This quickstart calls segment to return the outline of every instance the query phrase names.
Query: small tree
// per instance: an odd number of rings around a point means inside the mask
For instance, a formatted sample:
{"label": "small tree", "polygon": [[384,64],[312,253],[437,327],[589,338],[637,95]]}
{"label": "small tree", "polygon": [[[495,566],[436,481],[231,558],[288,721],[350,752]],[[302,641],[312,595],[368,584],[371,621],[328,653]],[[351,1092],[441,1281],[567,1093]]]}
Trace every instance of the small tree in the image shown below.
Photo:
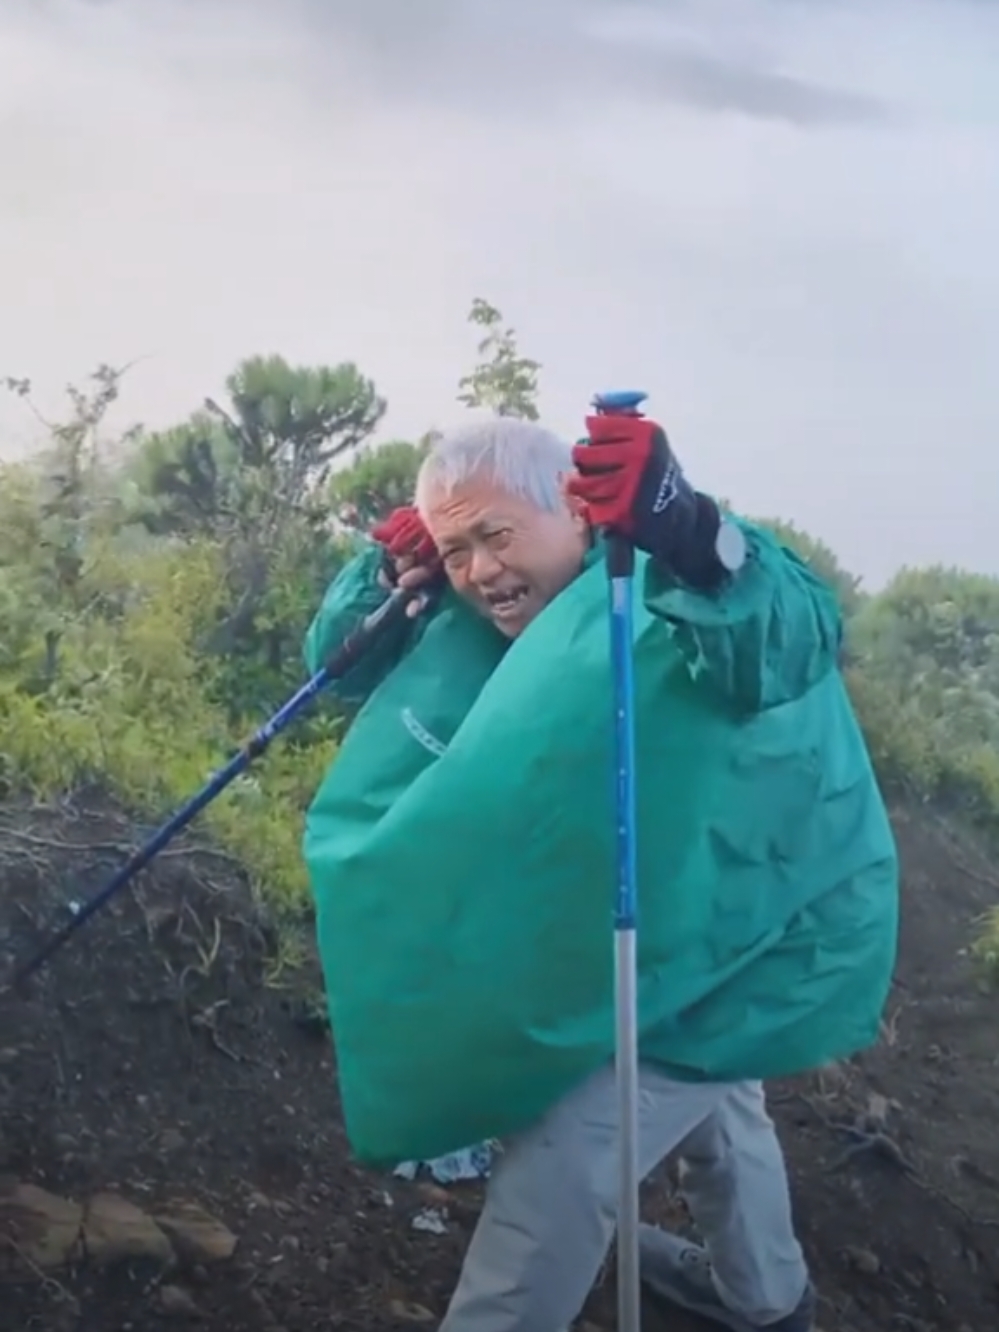
{"label": "small tree", "polygon": [[513,416],[534,421],[540,416],[537,406],[539,363],[521,355],[518,350],[515,332],[512,328],[504,327],[501,312],[482,298],[476,298],[470,307],[469,322],[485,331],[478,344],[479,364],[459,381],[458,400],[469,407],[486,407],[501,416]]}
{"label": "small tree", "polygon": [[355,452],[379,423],[386,404],[351,362],[336,366],[293,367],[277,355],[244,360],[226,380],[227,405],[206,398],[202,409],[176,428],[144,438],[130,463],[142,522],[153,533],[212,541],[223,547],[229,597],[226,610],[208,646],[219,663],[220,690],[240,710],[259,710],[269,705],[300,671],[300,636],[321,592],[342,557],[329,529],[328,483],[337,457]]}
{"label": "small tree", "polygon": [[419,467],[429,448],[430,436],[415,444],[408,441],[393,441],[362,449],[350,465],[332,476],[329,485],[329,494],[335,518],[346,527],[365,530],[386,517],[395,508],[412,502]]}
{"label": "small tree", "polygon": [[353,452],[373,433],[387,406],[372,384],[350,362],[332,367],[293,367],[278,356],[252,358],[241,363],[227,380],[228,408],[211,398],[183,424],[145,439],[133,463],[139,489],[150,502],[142,518],[152,530],[161,532],[229,534],[236,529],[257,534],[281,524],[290,512],[312,511],[320,501],[335,458]]}
{"label": "small tree", "polygon": [[[46,421],[32,401],[32,383],[26,378],[5,377],[1,385],[24,402],[49,433],[49,441],[30,468],[8,468],[2,480],[4,511],[0,519],[0,569],[7,592],[22,621],[27,619],[44,640],[44,664],[40,681],[47,687],[56,679],[59,644],[68,621],[94,607],[98,599],[93,578],[95,562],[122,517],[122,505],[114,490],[102,453],[101,428],[108,411],[118,399],[121,381],[128,368],[102,364],[90,375],[91,389],[67,385],[70,411],[65,421]],[[0,622],[0,634],[15,640],[12,620]]]}

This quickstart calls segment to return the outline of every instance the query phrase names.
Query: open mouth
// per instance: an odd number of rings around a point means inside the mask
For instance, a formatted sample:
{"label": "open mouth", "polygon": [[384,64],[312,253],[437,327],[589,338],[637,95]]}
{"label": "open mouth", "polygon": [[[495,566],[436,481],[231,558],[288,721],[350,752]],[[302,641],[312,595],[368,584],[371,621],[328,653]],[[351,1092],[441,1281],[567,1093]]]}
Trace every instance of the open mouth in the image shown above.
{"label": "open mouth", "polygon": [[517,587],[504,589],[485,593],[485,599],[494,616],[501,619],[515,614],[528,594],[529,589],[522,585]]}

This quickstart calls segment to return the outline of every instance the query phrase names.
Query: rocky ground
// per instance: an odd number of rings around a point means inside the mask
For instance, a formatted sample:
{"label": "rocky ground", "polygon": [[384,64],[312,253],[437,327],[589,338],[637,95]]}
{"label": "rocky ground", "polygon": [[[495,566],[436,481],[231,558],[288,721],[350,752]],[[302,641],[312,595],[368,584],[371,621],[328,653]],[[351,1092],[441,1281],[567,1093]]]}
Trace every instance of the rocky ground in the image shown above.
{"label": "rocky ground", "polygon": [[[377,1332],[437,1326],[475,1218],[480,1188],[370,1173],[352,1163],[338,1114],[332,1056],[312,963],[296,966],[259,920],[236,868],[217,854],[175,847],[53,961],[26,996],[0,993],[0,1328],[7,1332],[139,1332],[185,1322],[218,1332]],[[897,827],[906,871],[902,961],[879,1048],[851,1063],[771,1092],[791,1166],[800,1226],[822,1291],[822,1332],[985,1332],[999,1323],[999,1002],[978,987],[965,952],[974,917],[999,899],[998,878],[934,819],[898,814]],[[137,830],[108,808],[32,809],[0,805],[0,987],[55,908],[92,892],[127,852]],[[665,1169],[644,1191],[648,1216],[682,1222]],[[613,1328],[612,1270],[583,1315],[593,1330]],[[692,1332],[696,1324],[679,1316],[649,1322],[649,1331]]]}

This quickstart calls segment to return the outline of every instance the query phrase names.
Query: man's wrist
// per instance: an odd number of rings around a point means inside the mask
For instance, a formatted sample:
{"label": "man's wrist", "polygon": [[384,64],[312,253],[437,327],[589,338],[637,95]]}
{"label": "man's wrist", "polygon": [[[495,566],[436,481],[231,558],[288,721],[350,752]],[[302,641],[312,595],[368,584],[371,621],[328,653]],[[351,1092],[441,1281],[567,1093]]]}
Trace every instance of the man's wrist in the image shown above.
{"label": "man's wrist", "polygon": [[739,572],[746,562],[748,551],[745,535],[736,523],[724,517],[715,501],[700,492],[693,492],[694,511],[686,531],[681,539],[673,543],[671,549],[655,555],[657,561],[668,568],[672,575],[692,589],[709,593],[717,591]]}

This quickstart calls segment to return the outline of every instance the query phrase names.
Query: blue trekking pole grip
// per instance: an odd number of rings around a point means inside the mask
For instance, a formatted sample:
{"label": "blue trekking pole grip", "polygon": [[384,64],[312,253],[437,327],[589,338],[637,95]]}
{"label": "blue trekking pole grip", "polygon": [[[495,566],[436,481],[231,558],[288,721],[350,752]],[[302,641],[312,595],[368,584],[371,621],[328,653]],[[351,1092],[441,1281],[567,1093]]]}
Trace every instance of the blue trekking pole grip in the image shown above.
{"label": "blue trekking pole grip", "polygon": [[[615,1057],[619,1110],[619,1200],[617,1238],[618,1260],[618,1326],[621,1332],[640,1332],[639,1205],[637,957],[637,847],[633,624],[634,546],[622,533],[605,532],[610,593],[610,634],[615,740],[617,878],[615,902]],[[592,406],[599,415],[638,416],[646,394],[636,390],[595,395]]]}

